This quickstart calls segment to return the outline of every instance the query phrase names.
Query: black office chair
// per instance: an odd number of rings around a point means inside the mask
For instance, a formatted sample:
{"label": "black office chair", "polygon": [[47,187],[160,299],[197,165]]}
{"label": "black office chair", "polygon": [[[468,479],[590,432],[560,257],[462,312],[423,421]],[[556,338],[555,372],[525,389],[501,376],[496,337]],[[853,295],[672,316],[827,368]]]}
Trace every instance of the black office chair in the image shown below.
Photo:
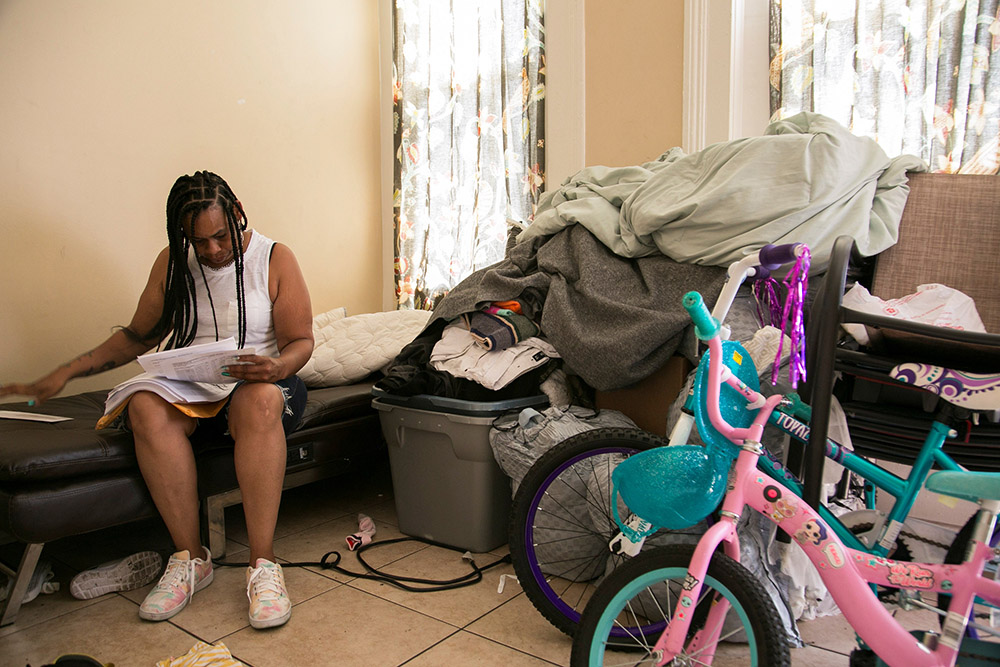
{"label": "black office chair", "polygon": [[[934,397],[924,390],[909,388],[889,378],[888,371],[901,362],[921,362],[978,373],[1000,372],[1000,334],[978,333],[927,325],[891,317],[863,313],[844,306],[842,300],[852,259],[858,260],[851,236],[836,239],[827,273],[810,310],[807,329],[807,381],[801,393],[813,409],[809,444],[800,454],[805,500],[814,505],[820,501],[824,456],[823,445],[829,429],[829,412],[838,370],[844,379],[835,386],[846,412],[856,452],[902,463],[912,462],[930,422]],[[911,190],[900,226],[899,243],[876,257],[870,292],[886,300],[914,293],[918,285],[937,282],[971,295],[988,332],[1000,332],[1000,178],[993,176],[960,176],[941,174],[910,174]],[[1000,424],[982,421],[969,425],[963,435],[968,442],[945,445],[945,450],[961,464],[975,470],[1000,471]],[[878,346],[861,348],[843,336],[841,323],[858,323],[877,333]],[[789,463],[794,471],[797,463],[793,454]],[[896,388],[910,400],[893,395]]]}

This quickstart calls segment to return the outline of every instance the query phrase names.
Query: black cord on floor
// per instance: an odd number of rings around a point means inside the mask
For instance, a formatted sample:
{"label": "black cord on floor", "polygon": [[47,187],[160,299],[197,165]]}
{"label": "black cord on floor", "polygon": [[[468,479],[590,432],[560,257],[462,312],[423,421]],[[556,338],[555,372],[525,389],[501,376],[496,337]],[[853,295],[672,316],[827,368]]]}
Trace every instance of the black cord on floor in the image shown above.
{"label": "black cord on floor", "polygon": [[[475,562],[468,551],[446,545],[410,537],[403,537],[370,543],[362,546],[356,550],[359,562],[368,571],[364,573],[351,572],[339,566],[341,555],[336,551],[327,552],[319,562],[305,562],[279,563],[283,567],[319,567],[325,569],[330,569],[349,576],[383,582],[411,592],[435,592],[455,589],[475,584],[481,581],[485,571],[501,564],[512,562],[509,554],[481,568]],[[463,576],[448,580],[436,580],[407,577],[383,573],[366,562],[362,553],[371,548],[405,541],[415,541],[434,546],[441,547],[464,553],[463,558],[468,560],[472,571]],[[213,565],[223,567],[229,566],[246,567],[246,563],[227,562],[213,559]],[[420,584],[420,586],[412,586],[408,584]]]}

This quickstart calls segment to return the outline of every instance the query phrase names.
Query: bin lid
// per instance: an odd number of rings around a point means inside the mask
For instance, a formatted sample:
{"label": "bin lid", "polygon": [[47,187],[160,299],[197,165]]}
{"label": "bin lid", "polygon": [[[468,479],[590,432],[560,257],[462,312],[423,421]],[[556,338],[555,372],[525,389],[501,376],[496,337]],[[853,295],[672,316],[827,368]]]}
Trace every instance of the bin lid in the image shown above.
{"label": "bin lid", "polygon": [[372,388],[372,394],[376,400],[384,404],[423,410],[427,410],[472,416],[486,416],[498,414],[512,410],[517,410],[527,407],[536,407],[548,405],[548,398],[545,394],[495,401],[473,401],[427,394],[408,396],[395,395],[378,388]]}

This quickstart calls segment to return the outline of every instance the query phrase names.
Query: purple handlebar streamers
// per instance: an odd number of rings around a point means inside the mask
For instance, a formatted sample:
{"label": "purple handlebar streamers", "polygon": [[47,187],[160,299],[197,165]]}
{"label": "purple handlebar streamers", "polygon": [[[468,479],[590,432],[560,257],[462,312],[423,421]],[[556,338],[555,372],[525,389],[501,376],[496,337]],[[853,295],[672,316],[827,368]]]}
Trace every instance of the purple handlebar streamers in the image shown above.
{"label": "purple handlebar streamers", "polygon": [[797,388],[799,380],[806,381],[805,342],[803,315],[803,308],[805,296],[808,289],[808,277],[810,261],[810,253],[807,247],[803,246],[803,251],[783,281],[786,288],[786,296],[781,317],[781,330],[783,335],[780,340],[771,378],[772,385],[777,383],[785,332],[790,338],[789,380],[793,388]]}
{"label": "purple handlebar streamers", "polygon": [[751,287],[756,303],[756,314],[759,327],[774,326],[781,320],[782,309],[774,287],[779,283],[772,277],[768,276],[754,281]]}

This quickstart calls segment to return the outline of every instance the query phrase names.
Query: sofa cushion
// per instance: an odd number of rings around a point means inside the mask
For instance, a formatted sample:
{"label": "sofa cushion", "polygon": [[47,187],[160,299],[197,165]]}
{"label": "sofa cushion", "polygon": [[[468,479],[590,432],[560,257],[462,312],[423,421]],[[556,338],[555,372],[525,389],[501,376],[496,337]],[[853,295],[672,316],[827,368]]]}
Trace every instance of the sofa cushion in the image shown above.
{"label": "sofa cushion", "polygon": [[371,406],[374,381],[369,380],[347,385],[309,389],[304,416],[298,430],[302,430],[359,416],[377,414]]}
{"label": "sofa cushion", "polygon": [[[50,400],[40,407],[28,407],[26,403],[2,405],[5,410],[44,413],[72,417],[70,421],[51,423],[0,419],[0,484],[62,479],[138,469],[131,434],[123,430],[111,429],[95,430],[95,424],[103,413],[106,391],[95,391]],[[371,381],[351,385],[309,390],[305,413],[299,430],[316,427],[374,413],[371,407]]]}
{"label": "sofa cushion", "polygon": [[52,399],[39,407],[29,407],[24,403],[3,405],[4,409],[72,417],[70,421],[51,423],[16,420],[0,420],[0,482],[21,482],[29,480],[49,480],[137,468],[131,436],[126,432],[114,429],[95,430],[96,421],[103,413],[106,391],[96,391]]}
{"label": "sofa cushion", "polygon": [[101,475],[82,476],[76,479],[0,485],[0,529],[21,542],[42,543],[67,536],[80,534],[159,515],[137,468],[133,471],[122,471]]}

